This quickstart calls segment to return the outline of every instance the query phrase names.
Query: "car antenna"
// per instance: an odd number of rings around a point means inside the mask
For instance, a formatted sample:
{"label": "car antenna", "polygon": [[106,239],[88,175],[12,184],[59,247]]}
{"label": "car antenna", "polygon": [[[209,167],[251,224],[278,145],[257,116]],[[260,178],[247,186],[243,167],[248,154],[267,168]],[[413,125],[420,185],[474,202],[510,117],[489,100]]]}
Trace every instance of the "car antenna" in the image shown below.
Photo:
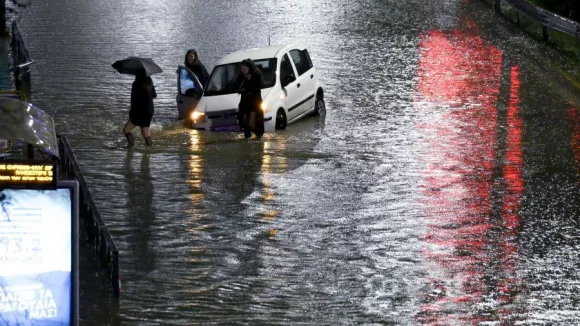
{"label": "car antenna", "polygon": [[269,32],[268,37],[268,46],[272,45],[271,44],[270,39],[271,37]]}

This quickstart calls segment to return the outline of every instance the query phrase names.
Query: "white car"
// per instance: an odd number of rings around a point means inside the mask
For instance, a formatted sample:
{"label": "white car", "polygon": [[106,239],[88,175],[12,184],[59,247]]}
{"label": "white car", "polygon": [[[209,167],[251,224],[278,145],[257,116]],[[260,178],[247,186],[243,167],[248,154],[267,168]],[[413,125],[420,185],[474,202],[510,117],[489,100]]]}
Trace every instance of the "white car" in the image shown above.
{"label": "white car", "polygon": [[[237,114],[240,97],[234,84],[236,78],[239,74],[241,62],[245,59],[249,58],[253,60],[263,74],[262,88],[261,92],[263,103],[265,131],[283,130],[289,125],[311,114],[316,115],[324,115],[326,111],[324,99],[324,92],[307,50],[304,46],[297,44],[271,46],[241,51],[230,54],[223,58],[213,70],[201,97],[201,86],[193,74],[184,67],[180,66],[178,72],[178,91],[177,101],[180,114],[180,118],[185,118],[193,129],[214,130],[239,130],[237,122]],[[189,75],[189,81],[182,78]],[[194,88],[195,91],[181,88]]]}

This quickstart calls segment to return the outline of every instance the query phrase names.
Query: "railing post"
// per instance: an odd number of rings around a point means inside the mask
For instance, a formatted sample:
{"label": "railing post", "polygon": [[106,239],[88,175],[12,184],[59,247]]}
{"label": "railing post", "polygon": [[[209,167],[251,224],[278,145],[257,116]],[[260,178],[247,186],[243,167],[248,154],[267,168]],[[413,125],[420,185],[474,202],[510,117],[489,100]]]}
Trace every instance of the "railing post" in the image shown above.
{"label": "railing post", "polygon": [[544,24],[542,27],[542,32],[543,40],[546,42],[550,41],[549,40],[549,35],[547,27]]}
{"label": "railing post", "polygon": [[113,288],[113,293],[115,297],[119,297],[120,295],[120,280],[119,265],[119,261],[118,252],[114,250],[113,255],[112,278],[113,278],[112,282]]}
{"label": "railing post", "polygon": [[5,37],[9,35],[8,30],[6,26],[6,4],[4,0],[2,1],[0,1],[0,35],[1,37]]}
{"label": "railing post", "polygon": [[501,8],[501,0],[495,0],[494,7],[496,11],[496,12],[501,14],[502,13]]}
{"label": "railing post", "polygon": [[29,160],[34,160],[34,146],[32,144],[28,144],[27,147],[27,156]]}

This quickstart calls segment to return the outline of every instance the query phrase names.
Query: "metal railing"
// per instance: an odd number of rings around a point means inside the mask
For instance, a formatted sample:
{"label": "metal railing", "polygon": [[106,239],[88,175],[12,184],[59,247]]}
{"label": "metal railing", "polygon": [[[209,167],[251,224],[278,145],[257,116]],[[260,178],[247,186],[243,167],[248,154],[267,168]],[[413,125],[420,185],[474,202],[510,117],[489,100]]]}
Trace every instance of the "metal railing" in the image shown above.
{"label": "metal railing", "polygon": [[78,180],[80,189],[79,194],[79,216],[83,221],[86,228],[87,239],[89,243],[94,249],[102,268],[106,270],[107,277],[115,297],[119,297],[121,287],[119,269],[119,253],[108,229],[103,221],[89,192],[88,186],[68,140],[65,135],[58,135],[60,156],[59,169],[60,176]]}
{"label": "metal railing", "polygon": [[[517,20],[519,25],[519,14],[522,14],[542,25],[542,33],[545,41],[549,40],[548,28],[567,34],[580,40],[580,23],[564,17],[537,6],[525,0],[503,0],[505,2],[515,9],[518,15]],[[501,14],[501,0],[494,0],[494,8]]]}
{"label": "metal railing", "polygon": [[14,74],[14,81],[16,89],[23,92],[28,100],[30,99],[31,95],[32,84],[31,80],[30,65],[34,62],[31,58],[25,43],[19,30],[15,20],[12,24],[12,35],[11,39],[12,57],[12,70]]}

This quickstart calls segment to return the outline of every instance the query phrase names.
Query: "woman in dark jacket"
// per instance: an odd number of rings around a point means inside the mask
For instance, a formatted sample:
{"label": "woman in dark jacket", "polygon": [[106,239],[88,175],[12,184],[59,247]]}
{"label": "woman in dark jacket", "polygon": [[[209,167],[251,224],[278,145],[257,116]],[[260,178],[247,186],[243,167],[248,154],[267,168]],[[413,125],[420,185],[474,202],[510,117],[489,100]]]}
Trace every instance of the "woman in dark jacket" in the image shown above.
{"label": "woman in dark jacket", "polygon": [[154,112],[153,98],[156,98],[156,93],[152,79],[144,74],[136,75],[135,81],[133,83],[131,93],[131,106],[129,114],[129,119],[125,125],[123,131],[130,147],[134,146],[134,139],[131,132],[135,127],[139,126],[143,137],[148,147],[152,145],[152,141],[150,133],[150,126]]}
{"label": "woman in dark jacket", "polygon": [[264,133],[264,121],[263,112],[261,108],[262,100],[261,94],[262,74],[251,59],[247,59],[241,62],[241,72],[236,81],[236,85],[239,85],[238,91],[241,95],[238,111],[238,121],[240,126],[243,130],[246,138],[250,138],[252,130],[258,139],[262,137]]}
{"label": "woman in dark jacket", "polygon": [[202,86],[205,87],[210,77],[208,72],[204,65],[203,65],[199,59],[198,53],[195,49],[191,49],[187,51],[185,58],[184,65],[195,74]]}

